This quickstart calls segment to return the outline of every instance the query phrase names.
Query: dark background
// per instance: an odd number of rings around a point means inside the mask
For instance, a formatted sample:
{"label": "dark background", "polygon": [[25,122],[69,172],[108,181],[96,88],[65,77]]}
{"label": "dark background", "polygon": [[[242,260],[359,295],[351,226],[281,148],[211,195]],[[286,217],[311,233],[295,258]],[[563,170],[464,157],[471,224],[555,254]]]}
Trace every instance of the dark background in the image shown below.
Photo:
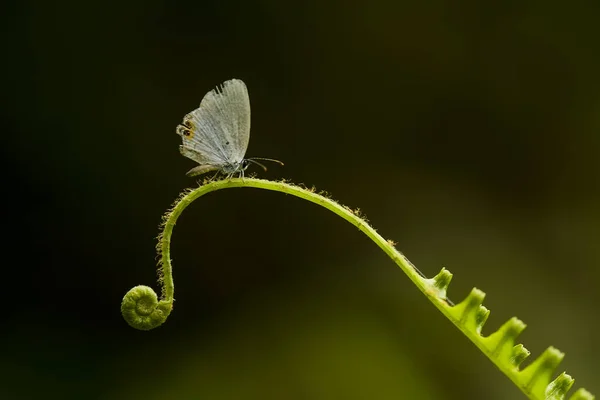
{"label": "dark background", "polygon": [[600,3],[595,1],[554,2],[402,1],[212,1],[51,2],[29,0],[2,6],[2,179],[3,309],[1,322],[0,393],[1,399],[500,399],[525,397],[483,355],[428,302],[393,263],[355,228],[323,209],[292,197],[253,189],[223,190],[202,198],[186,210],[176,227],[172,247],[177,302],[168,323],[150,333],[131,329],[119,315],[120,298],[134,284],[156,285],[154,244],[161,216],[181,191],[196,184],[183,174],[195,164],[179,155],[175,127],[212,87],[233,76],[247,82],[252,105],[252,135],[247,155],[278,158],[287,164],[258,175],[271,179],[286,178],[325,190],[348,207],[360,207],[383,236],[398,241],[398,248],[429,277],[445,266],[455,275],[448,296],[458,302],[476,285],[488,294],[485,304],[492,312],[483,333],[488,335],[514,314],[530,326],[520,338],[535,358],[550,344],[568,353],[558,372],[566,370],[591,392],[600,393],[598,374],[600,191]]}

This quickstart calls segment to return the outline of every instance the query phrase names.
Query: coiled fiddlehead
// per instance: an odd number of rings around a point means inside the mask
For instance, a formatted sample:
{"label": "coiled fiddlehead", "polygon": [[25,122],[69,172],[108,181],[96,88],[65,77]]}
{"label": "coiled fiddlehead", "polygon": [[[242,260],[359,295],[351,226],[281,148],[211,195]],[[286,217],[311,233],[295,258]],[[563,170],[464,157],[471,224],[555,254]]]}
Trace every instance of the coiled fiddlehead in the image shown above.
{"label": "coiled fiddlehead", "polygon": [[159,326],[165,322],[172,309],[172,297],[168,300],[164,299],[159,301],[155,292],[151,287],[140,285],[129,290],[124,297],[121,306],[122,315],[129,325],[140,330],[149,330]]}
{"label": "coiled fiddlehead", "polygon": [[[163,324],[172,310],[174,290],[170,252],[171,235],[176,221],[186,207],[198,198],[206,194],[220,189],[240,187],[250,187],[275,191],[293,195],[324,207],[351,223],[364,233],[384,251],[404,272],[409,278],[440,311],[459,329],[525,394],[531,399],[542,400],[564,400],[575,380],[563,372],[551,382],[552,375],[565,355],[551,346],[528,366],[521,371],[518,366],[531,354],[522,344],[515,344],[516,339],[526,326],[523,322],[513,317],[488,337],[482,337],[481,331],[491,311],[482,305],[485,295],[481,290],[474,288],[465,300],[455,305],[447,299],[446,293],[453,275],[443,268],[434,278],[427,279],[403,254],[396,250],[392,241],[386,240],[376,232],[360,214],[359,210],[353,210],[338,203],[322,194],[317,194],[314,189],[306,189],[286,183],[247,178],[214,181],[183,193],[163,218],[162,231],[158,239],[157,249],[159,257],[158,273],[159,281],[162,285],[162,294],[160,302],[155,292],[147,286],[135,286],[124,297],[121,308],[123,316],[132,327],[143,330],[148,330]],[[578,389],[569,400],[593,400],[594,396],[584,389]]]}

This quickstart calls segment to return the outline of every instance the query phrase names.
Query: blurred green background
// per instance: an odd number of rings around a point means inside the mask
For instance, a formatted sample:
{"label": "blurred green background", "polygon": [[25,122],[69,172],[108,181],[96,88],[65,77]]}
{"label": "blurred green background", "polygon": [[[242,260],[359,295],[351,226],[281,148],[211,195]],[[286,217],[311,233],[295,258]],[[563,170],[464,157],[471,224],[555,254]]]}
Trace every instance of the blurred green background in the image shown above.
{"label": "blurred green background", "polygon": [[161,216],[182,189],[196,185],[183,174],[195,164],[178,154],[177,123],[216,85],[235,76],[247,82],[252,106],[252,135],[247,155],[283,159],[285,167],[272,166],[262,177],[315,185],[350,207],[360,207],[383,236],[394,240],[413,263],[430,277],[443,266],[455,274],[448,296],[458,302],[476,285],[488,294],[485,304],[492,312],[483,333],[488,335],[514,314],[529,324],[521,339],[535,358],[550,344],[568,353],[560,367],[591,391],[599,395],[600,211],[600,2],[364,1],[147,1],[122,2],[26,1],[5,3],[1,15],[3,59],[1,161],[3,169],[3,316],[1,324],[0,399],[493,399],[524,398],[509,381],[421,295],[397,267],[360,232],[325,210],[292,197],[251,189],[224,190],[200,199],[184,213],[175,230],[172,247],[177,301],[167,324],[151,332],[134,331],[122,319],[118,310],[123,293],[136,284],[156,285],[154,244]]}

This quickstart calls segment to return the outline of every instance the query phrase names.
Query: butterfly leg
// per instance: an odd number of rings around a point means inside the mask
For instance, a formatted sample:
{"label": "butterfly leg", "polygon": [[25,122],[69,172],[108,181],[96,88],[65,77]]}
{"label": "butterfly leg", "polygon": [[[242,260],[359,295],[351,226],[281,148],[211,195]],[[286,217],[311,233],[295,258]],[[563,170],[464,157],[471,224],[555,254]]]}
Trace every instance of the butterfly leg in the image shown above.
{"label": "butterfly leg", "polygon": [[220,172],[220,170],[218,170],[209,180],[209,182],[212,182],[217,176]]}

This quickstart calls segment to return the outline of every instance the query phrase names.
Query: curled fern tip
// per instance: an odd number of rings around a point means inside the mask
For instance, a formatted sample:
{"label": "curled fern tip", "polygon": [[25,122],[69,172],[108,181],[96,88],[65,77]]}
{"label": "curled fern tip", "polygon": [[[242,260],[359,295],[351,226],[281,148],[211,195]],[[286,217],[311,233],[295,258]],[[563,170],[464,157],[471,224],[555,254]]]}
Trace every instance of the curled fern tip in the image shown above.
{"label": "curled fern tip", "polygon": [[165,322],[172,309],[172,303],[165,300],[159,301],[154,290],[147,286],[141,285],[133,288],[128,291],[122,300],[121,309],[122,314],[127,323],[134,328],[141,330],[150,330],[159,326]]}

